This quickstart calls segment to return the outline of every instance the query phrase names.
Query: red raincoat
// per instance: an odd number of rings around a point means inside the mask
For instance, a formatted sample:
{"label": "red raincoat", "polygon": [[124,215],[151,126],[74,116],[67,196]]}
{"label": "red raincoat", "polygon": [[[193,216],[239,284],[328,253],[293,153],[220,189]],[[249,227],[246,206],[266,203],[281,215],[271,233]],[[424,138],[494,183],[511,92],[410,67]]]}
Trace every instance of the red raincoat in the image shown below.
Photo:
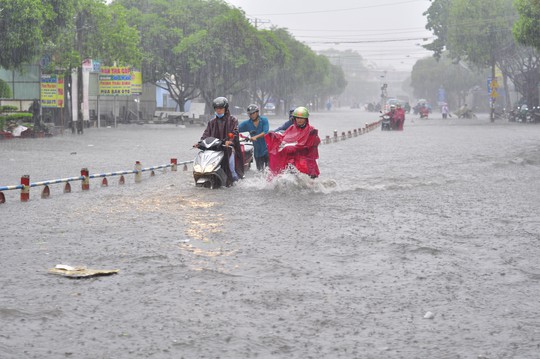
{"label": "red raincoat", "polygon": [[318,130],[309,124],[309,119],[303,129],[296,125],[296,123],[289,127],[283,134],[271,132],[264,136],[268,148],[269,158],[269,169],[273,175],[277,175],[287,168],[289,164],[293,165],[301,172],[313,177],[318,177],[320,173],[316,160],[318,159],[318,146],[321,142],[318,134]]}

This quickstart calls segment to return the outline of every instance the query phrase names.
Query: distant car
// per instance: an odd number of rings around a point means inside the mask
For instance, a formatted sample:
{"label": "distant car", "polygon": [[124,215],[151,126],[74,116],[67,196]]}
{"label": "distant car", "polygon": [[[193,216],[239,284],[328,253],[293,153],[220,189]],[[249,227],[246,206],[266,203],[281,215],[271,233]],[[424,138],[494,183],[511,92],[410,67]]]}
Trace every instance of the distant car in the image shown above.
{"label": "distant car", "polygon": [[268,102],[264,107],[265,114],[266,113],[275,113],[276,107],[274,103]]}

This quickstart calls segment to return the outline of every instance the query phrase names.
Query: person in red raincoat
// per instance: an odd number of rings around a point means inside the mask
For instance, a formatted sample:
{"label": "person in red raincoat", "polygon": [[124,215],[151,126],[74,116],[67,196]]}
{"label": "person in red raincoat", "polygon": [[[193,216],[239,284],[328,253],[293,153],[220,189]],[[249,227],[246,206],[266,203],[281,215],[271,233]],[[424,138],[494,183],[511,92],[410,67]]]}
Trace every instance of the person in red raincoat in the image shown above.
{"label": "person in red raincoat", "polygon": [[402,105],[398,103],[397,105],[396,103],[395,116],[396,120],[395,121],[396,126],[396,130],[403,131],[403,127],[405,119],[405,110],[400,106]]}
{"label": "person in red raincoat", "polygon": [[287,129],[283,134],[272,132],[268,133],[265,137],[269,154],[269,168],[272,174],[276,175],[287,169],[289,165],[293,165],[298,171],[306,174],[313,178],[318,177],[320,173],[317,162],[318,157],[318,146],[321,142],[318,134],[318,130],[309,124],[309,112],[307,108],[303,107],[297,107],[292,114],[294,124]]}

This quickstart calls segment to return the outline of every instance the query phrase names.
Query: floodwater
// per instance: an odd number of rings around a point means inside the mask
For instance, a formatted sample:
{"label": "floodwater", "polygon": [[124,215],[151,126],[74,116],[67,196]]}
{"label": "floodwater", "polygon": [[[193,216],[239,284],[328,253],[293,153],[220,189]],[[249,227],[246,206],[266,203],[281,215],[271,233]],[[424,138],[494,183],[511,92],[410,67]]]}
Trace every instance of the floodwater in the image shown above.
{"label": "floodwater", "polygon": [[[190,171],[157,170],[154,177],[145,172],[141,183],[134,183],[133,175],[126,176],[126,184],[120,187],[117,176],[109,179],[109,187],[101,187],[98,179],[91,180],[90,191],[81,191],[79,182],[72,182],[72,193],[62,194],[63,184],[52,185],[50,199],[40,199],[40,187],[31,188],[30,202],[19,202],[19,191],[5,191],[6,203],[1,204],[0,357],[4,359],[39,358],[428,358],[540,358],[540,126],[498,122],[491,124],[485,115],[476,120],[407,119],[404,132],[375,132],[320,146],[320,178],[315,180],[286,176],[271,183],[253,170],[234,188],[213,190],[195,188]],[[77,176],[84,166],[92,173],[132,170],[136,160],[146,167],[193,159],[195,151],[191,149],[204,128],[137,125],[111,129],[89,129],[81,136],[69,134],[49,139],[0,141],[0,186],[18,184],[22,175],[28,174],[32,182]],[[312,114],[311,121],[322,137],[358,128],[378,118],[376,114],[344,109]],[[71,279],[47,273],[57,264],[121,270],[117,275],[84,279]],[[283,123],[283,119],[271,119],[272,129]]]}

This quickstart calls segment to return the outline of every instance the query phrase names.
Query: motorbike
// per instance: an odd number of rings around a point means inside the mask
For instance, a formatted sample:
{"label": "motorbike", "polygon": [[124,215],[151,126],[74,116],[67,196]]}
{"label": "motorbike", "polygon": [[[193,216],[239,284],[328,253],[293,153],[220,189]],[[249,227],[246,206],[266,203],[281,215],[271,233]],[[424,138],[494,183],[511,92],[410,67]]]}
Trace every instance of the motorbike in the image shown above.
{"label": "motorbike", "polygon": [[208,137],[198,142],[198,147],[199,151],[194,159],[193,168],[193,174],[196,186],[213,189],[218,188],[226,184],[227,176],[221,165],[222,160],[225,154],[223,149],[224,145],[224,141],[213,137]]}
{"label": "motorbike", "polygon": [[425,107],[421,107],[419,110],[420,118],[426,118],[426,120],[429,116],[429,108]]}
{"label": "motorbike", "polygon": [[253,143],[251,140],[251,134],[248,132],[240,132],[239,135],[240,145],[243,153],[244,163],[244,172],[251,168],[251,165],[253,161],[254,157],[254,148]]}
{"label": "motorbike", "polygon": [[[227,180],[227,176],[221,165],[224,155],[225,140],[221,140],[213,137],[208,137],[203,140],[199,141],[198,146],[199,151],[194,159],[193,168],[193,174],[196,186],[206,188],[215,189],[225,185]],[[254,149],[248,133],[243,133],[239,135],[244,161],[244,170],[249,169],[253,160]]]}
{"label": "motorbike", "polygon": [[380,116],[382,120],[381,123],[381,130],[384,131],[388,131],[392,130],[391,119],[389,115],[382,115]]}
{"label": "motorbike", "polygon": [[476,119],[477,117],[475,113],[472,110],[468,109],[466,111],[462,111],[458,116],[458,118],[463,119]]}
{"label": "motorbike", "polygon": [[532,123],[539,123],[540,121],[540,106],[534,106],[531,111],[529,111],[530,113],[528,117],[528,121]]}

